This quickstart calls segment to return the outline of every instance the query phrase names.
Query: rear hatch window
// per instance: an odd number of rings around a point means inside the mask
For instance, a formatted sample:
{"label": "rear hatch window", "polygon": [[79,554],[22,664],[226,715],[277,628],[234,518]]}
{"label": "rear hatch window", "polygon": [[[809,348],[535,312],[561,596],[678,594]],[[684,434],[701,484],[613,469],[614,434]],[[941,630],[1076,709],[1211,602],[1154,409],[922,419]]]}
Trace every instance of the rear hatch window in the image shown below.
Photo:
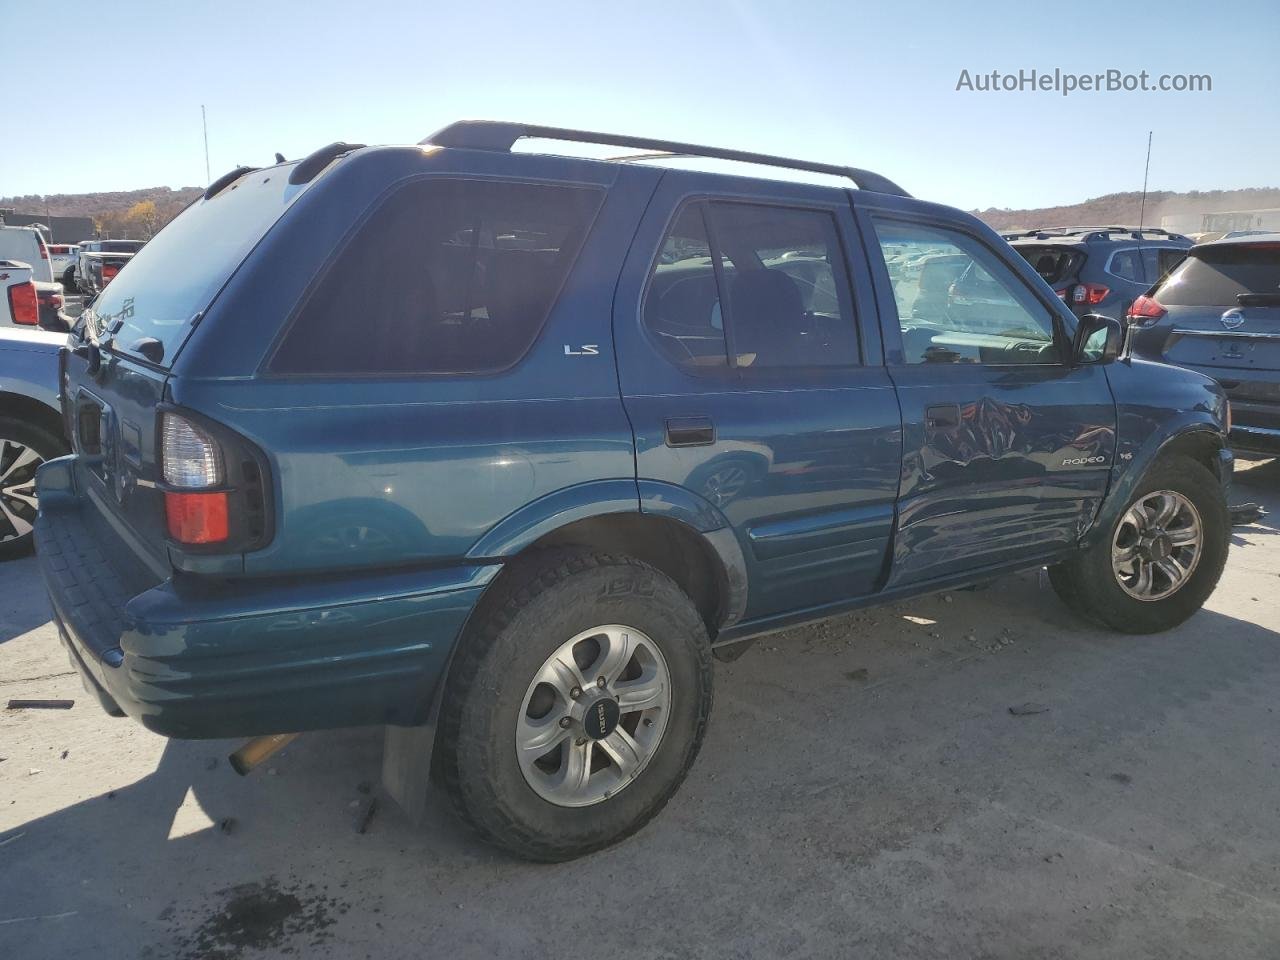
{"label": "rear hatch window", "polygon": [[104,241],[100,246],[99,251],[105,253],[135,253],[142,248],[144,242],[138,241]]}
{"label": "rear hatch window", "polygon": [[1075,276],[1083,256],[1079,251],[1054,245],[1032,246],[1019,245],[1014,248],[1049,285],[1057,285],[1068,281]]}
{"label": "rear hatch window", "polygon": [[[161,365],[170,365],[189,332],[194,317],[203,310],[302,188],[287,184],[287,170],[250,173],[211,198],[196,201],[140,249],[101,294],[87,317],[99,330],[114,333],[115,349],[137,356],[139,342],[152,337],[162,345]],[[111,243],[104,243],[100,252],[132,252],[141,245],[136,242],[120,242],[128,250],[110,251]]]}
{"label": "rear hatch window", "polygon": [[1238,305],[1240,296],[1250,294],[1280,294],[1280,243],[1255,243],[1205,247],[1191,252],[1178,268],[1158,287],[1155,297],[1163,306],[1210,306],[1231,307]]}

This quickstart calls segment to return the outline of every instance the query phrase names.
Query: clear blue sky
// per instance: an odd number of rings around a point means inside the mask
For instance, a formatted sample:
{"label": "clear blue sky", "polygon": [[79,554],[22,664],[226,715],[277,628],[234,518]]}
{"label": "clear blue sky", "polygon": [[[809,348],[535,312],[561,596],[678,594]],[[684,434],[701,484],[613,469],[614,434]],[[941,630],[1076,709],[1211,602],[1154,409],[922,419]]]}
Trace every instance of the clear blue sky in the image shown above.
{"label": "clear blue sky", "polygon": [[[5,112],[25,104],[26,129],[10,118],[0,140],[0,196],[205,184],[199,105],[207,104],[213,177],[239,163],[266,164],[277,149],[292,159],[334,139],[373,143],[414,142],[455,118],[503,118],[651,135],[853,164],[881,171],[921,197],[965,207],[1050,205],[1140,187],[1147,129],[1156,131],[1150,186],[1172,190],[1280,186],[1280,5],[1273,0],[1231,3],[1070,0],[1067,4],[918,0],[823,2],[735,0],[636,0],[623,4],[529,0],[307,2],[40,3],[0,0],[5,35]],[[954,90],[961,71],[1055,69],[1081,73],[1119,69],[1212,74],[1212,93],[967,93]]]}

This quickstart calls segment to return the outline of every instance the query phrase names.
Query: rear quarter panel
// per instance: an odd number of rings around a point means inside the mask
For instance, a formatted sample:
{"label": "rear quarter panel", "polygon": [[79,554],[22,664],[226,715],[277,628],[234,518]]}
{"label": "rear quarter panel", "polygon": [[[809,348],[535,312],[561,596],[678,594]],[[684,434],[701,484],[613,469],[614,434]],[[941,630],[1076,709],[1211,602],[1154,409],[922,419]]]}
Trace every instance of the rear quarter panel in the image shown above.
{"label": "rear quarter panel", "polygon": [[[239,431],[266,453],[273,473],[276,533],[270,546],[245,556],[245,573],[263,574],[451,561],[466,555],[491,531],[528,504],[563,505],[569,520],[581,515],[583,498],[552,496],[560,491],[604,484],[609,493],[604,510],[618,510],[620,480],[627,508],[638,510],[632,432],[619,398],[610,326],[613,291],[636,224],[658,178],[654,171],[510,154],[389,148],[347,161],[320,175],[235,275],[178,356],[170,386],[173,399]],[[283,320],[368,209],[395,184],[433,174],[506,176],[594,184],[607,189],[607,196],[555,306],[528,354],[509,371],[485,376],[325,378],[273,376],[261,371]],[[522,538],[498,536],[482,544],[500,552],[517,548]],[[544,522],[524,512],[515,526],[537,530]],[[565,345],[596,345],[592,355],[569,355]],[[360,336],[359,318],[353,318],[352,336]]]}

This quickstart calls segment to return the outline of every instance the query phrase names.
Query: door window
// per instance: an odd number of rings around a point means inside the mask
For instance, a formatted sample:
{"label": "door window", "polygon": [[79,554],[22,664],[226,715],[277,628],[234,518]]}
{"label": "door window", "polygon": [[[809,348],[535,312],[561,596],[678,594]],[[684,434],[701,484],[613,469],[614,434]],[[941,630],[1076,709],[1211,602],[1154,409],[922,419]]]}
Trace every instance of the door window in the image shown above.
{"label": "door window", "polygon": [[1004,263],[975,239],[956,231],[875,217],[878,240],[893,287],[906,363],[1056,364],[1062,361],[1051,314]]}
{"label": "door window", "polygon": [[644,320],[665,354],[676,363],[692,369],[732,366],[744,372],[774,369],[857,365],[860,360],[850,290],[835,220],[830,212],[732,202],[710,202],[686,206],[665,239],[645,297]]}

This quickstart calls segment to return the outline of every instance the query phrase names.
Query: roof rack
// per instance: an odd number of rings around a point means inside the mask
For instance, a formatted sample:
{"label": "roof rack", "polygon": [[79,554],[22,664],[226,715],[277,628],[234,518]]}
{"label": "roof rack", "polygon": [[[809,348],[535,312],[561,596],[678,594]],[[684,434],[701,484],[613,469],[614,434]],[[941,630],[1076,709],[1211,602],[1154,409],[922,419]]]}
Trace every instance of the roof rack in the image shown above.
{"label": "roof rack", "polygon": [[1001,233],[1002,238],[1008,240],[1034,238],[1045,239],[1053,237],[1080,237],[1086,240],[1095,237],[1105,239],[1114,234],[1124,234],[1136,239],[1143,239],[1149,236],[1166,238],[1170,240],[1189,240],[1184,235],[1156,227],[1111,225],[1109,226],[1069,226],[1040,228],[1020,231]]}
{"label": "roof rack", "polygon": [[519,139],[536,138],[615,146],[645,151],[640,157],[617,158],[623,160],[669,158],[675,156],[719,159],[808,171],[850,179],[862,190],[907,197],[911,195],[888,179],[873,172],[857,168],[799,160],[764,154],[695,145],[686,143],[512,122],[492,121],[459,121],[439,130],[421,141],[421,145],[497,151],[509,151]]}

